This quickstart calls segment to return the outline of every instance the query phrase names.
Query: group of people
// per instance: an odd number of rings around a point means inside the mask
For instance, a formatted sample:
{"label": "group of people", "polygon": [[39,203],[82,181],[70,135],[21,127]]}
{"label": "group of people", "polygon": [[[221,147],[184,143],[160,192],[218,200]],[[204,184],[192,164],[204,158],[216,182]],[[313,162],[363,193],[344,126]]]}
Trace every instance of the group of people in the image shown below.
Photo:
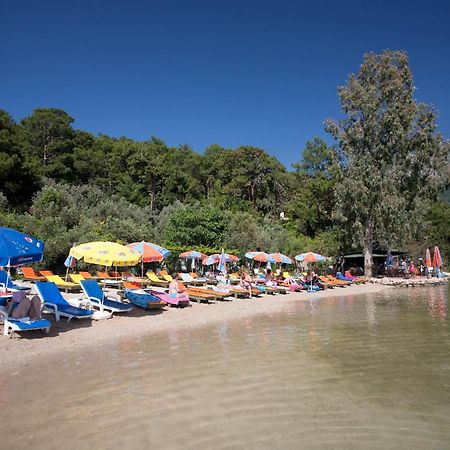
{"label": "group of people", "polygon": [[388,276],[400,275],[405,277],[408,276],[428,276],[432,275],[432,268],[429,268],[425,265],[422,257],[419,257],[417,265],[415,263],[412,259],[408,258],[402,258],[398,259],[391,256],[393,255],[388,254],[385,264],[385,271]]}

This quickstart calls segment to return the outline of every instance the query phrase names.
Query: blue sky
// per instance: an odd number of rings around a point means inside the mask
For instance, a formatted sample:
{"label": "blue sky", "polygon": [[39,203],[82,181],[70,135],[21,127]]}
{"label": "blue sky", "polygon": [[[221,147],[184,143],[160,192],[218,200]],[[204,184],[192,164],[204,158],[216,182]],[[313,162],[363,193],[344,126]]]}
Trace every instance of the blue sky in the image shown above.
{"label": "blue sky", "polygon": [[443,1],[237,1],[94,1],[67,2],[42,0],[30,2],[7,2],[0,12],[0,37],[2,44],[2,68],[0,72],[0,108],[6,109],[17,120],[29,115],[35,107],[61,107],[76,119],[75,127],[112,136],[128,136],[141,141],[155,135],[171,145],[188,144],[200,152],[213,142],[228,147],[251,145],[262,147],[278,158],[288,167],[299,158],[306,141],[316,135],[329,139],[323,128],[324,119],[340,115],[336,87],[343,84],[350,73],[358,70],[365,52],[387,49],[403,49],[408,52],[415,80],[417,99],[433,104],[439,112],[439,126],[446,138],[450,136],[450,3]]}

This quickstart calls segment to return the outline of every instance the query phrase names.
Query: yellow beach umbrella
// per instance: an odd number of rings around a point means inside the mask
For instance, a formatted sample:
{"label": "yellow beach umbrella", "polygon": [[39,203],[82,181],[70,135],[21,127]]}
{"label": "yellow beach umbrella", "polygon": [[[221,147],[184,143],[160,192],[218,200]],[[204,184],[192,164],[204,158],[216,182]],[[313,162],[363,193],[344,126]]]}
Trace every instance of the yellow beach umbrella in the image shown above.
{"label": "yellow beach umbrella", "polygon": [[132,266],[137,264],[141,257],[140,253],[120,244],[112,242],[90,242],[72,247],[69,254],[78,260],[82,259],[86,262],[106,266]]}

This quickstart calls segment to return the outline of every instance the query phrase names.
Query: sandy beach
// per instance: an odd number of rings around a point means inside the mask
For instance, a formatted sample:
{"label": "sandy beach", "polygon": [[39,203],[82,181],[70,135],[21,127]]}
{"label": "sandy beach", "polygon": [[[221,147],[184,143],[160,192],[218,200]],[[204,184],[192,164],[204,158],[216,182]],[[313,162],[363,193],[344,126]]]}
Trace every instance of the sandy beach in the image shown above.
{"label": "sandy beach", "polygon": [[[98,346],[123,339],[167,331],[175,329],[196,328],[224,321],[229,321],[266,314],[271,315],[291,307],[293,302],[310,301],[314,299],[338,297],[379,292],[392,287],[373,284],[364,284],[326,290],[311,294],[305,292],[274,296],[266,295],[259,298],[226,300],[208,304],[191,303],[191,307],[181,308],[166,307],[160,311],[145,311],[135,307],[131,313],[114,315],[112,319],[98,321],[90,320],[74,320],[68,323],[64,318],[58,323],[51,314],[44,314],[52,323],[50,333],[33,332],[17,334],[11,339],[1,336],[0,341],[0,349],[1,371],[10,371],[23,365],[28,365],[35,359],[53,357],[62,352],[73,352],[85,348],[94,349]],[[80,296],[76,294],[69,294],[76,298]]]}

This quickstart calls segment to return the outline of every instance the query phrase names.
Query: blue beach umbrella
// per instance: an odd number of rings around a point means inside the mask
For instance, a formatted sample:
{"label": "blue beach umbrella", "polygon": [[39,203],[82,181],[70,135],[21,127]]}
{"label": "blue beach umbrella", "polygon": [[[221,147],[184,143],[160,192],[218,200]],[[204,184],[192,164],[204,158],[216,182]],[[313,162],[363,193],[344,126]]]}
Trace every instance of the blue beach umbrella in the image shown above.
{"label": "blue beach umbrella", "polygon": [[226,265],[226,260],[224,251],[222,248],[222,253],[221,253],[219,261],[218,270],[223,273],[226,274],[227,270]]}
{"label": "blue beach umbrella", "polygon": [[7,267],[14,267],[32,263],[42,261],[44,249],[44,242],[13,229],[0,227],[0,266]]}

